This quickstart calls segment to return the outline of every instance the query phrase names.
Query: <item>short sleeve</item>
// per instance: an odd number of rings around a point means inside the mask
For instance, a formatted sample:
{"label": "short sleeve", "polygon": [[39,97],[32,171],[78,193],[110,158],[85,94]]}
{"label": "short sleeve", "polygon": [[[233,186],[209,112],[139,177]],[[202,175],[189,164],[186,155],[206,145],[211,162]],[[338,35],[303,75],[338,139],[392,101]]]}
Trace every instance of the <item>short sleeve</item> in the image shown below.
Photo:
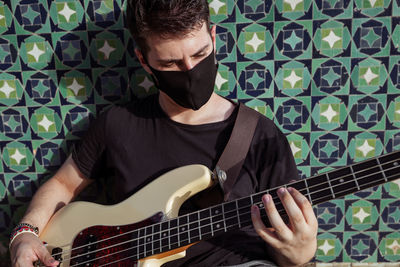
{"label": "short sleeve", "polygon": [[88,178],[93,179],[100,176],[105,166],[104,157],[104,153],[106,145],[106,126],[107,116],[108,112],[104,112],[92,122],[88,130],[80,141],[80,142],[74,145],[72,149],[72,158],[84,176]]}

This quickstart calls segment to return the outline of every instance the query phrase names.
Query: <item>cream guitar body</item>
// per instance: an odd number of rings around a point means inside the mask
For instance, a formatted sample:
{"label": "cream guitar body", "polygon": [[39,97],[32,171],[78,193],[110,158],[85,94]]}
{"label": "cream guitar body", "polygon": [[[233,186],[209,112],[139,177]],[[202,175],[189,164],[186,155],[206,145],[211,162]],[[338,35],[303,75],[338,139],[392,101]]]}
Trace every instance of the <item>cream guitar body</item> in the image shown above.
{"label": "cream guitar body", "polygon": [[[172,170],[146,186],[129,198],[119,204],[107,206],[84,202],[74,202],[61,209],[53,216],[40,236],[41,240],[47,243],[48,250],[57,258],[61,258],[61,266],[103,266],[134,266],[137,257],[125,260],[125,264],[119,263],[120,258],[117,254],[115,257],[103,255],[97,245],[102,236],[92,237],[82,230],[95,226],[99,226],[97,230],[92,231],[100,235],[103,230],[107,233],[107,229],[111,229],[112,234],[119,236],[136,228],[135,224],[140,226],[169,218],[176,217],[183,202],[195,194],[207,188],[212,185],[211,173],[207,168],[201,165],[191,165]],[[148,258],[138,260],[136,264],[144,267],[157,266],[185,255],[184,247],[181,251],[175,251]],[[86,249],[79,249],[80,245],[73,247],[74,239],[82,235],[88,235],[84,239],[94,245]],[[117,242],[123,242],[126,237],[114,242],[112,239],[106,247]],[[148,251],[143,253],[148,256]],[[79,251],[78,255],[73,253]]]}

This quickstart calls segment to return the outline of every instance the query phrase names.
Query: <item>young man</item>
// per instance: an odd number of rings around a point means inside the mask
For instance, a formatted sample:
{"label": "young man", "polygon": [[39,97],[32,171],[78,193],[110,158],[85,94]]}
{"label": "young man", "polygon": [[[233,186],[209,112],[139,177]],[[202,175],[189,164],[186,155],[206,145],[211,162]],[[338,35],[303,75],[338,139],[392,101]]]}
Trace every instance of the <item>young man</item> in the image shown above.
{"label": "young man", "polygon": [[[215,60],[215,26],[210,29],[208,4],[206,0],[131,0],[127,8],[129,25],[138,47],[135,52],[143,67],[154,79],[160,90],[159,94],[122,107],[114,107],[101,115],[91,126],[86,136],[56,174],[38,190],[21,222],[43,229],[54,212],[71,201],[100,174],[112,171],[114,193],[116,202],[123,200],[168,170],[188,164],[199,163],[213,169],[226,144],[232,130],[238,108],[232,102],[213,93],[217,67]],[[314,255],[316,248],[317,222],[310,204],[304,196],[294,189],[280,188],[278,194],[289,216],[289,225],[285,224],[275,208],[274,202],[268,194],[262,198],[272,227],[268,229],[261,221],[258,208],[252,206],[251,215],[254,227],[244,229],[199,243],[187,249],[187,257],[165,264],[169,266],[226,266],[246,263],[250,266],[256,266],[256,262],[273,261],[280,266],[297,266],[308,262]],[[263,116],[259,121],[243,167],[230,195],[231,199],[247,196],[253,193],[284,184],[297,177],[297,171],[286,139],[271,121]],[[20,234],[12,241],[11,254],[13,266],[33,266],[32,262],[40,260],[48,266],[57,266],[58,262],[53,259],[36,236],[31,234]],[[185,207],[189,212],[197,209],[196,204],[189,202]],[[157,202],[157,191],[153,199]]]}

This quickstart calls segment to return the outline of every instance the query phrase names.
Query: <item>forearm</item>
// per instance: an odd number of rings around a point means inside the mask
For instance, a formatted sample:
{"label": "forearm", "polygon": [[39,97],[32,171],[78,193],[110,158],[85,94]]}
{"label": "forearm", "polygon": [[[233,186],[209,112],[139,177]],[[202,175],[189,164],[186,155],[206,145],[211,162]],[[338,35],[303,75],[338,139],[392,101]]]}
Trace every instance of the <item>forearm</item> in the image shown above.
{"label": "forearm", "polygon": [[61,183],[55,178],[52,178],[42,185],[35,194],[26,212],[21,221],[38,227],[41,232],[51,217],[56,211],[70,202],[73,198],[73,194]]}

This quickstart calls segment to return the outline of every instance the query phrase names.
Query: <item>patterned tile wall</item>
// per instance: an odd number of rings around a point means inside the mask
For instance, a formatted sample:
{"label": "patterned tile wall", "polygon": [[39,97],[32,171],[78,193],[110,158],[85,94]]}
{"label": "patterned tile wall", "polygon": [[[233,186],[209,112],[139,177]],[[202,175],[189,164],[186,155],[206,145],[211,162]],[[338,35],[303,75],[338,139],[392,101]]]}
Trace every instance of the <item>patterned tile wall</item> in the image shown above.
{"label": "patterned tile wall", "polygon": [[[245,103],[274,120],[288,137],[301,175],[305,177],[395,150],[400,150],[400,0],[209,0],[213,23],[217,24],[217,56],[220,63],[215,89],[220,94]],[[80,138],[91,120],[105,107],[117,102],[122,102],[154,92],[154,85],[135,59],[132,38],[125,28],[123,13],[126,3],[122,0],[60,0],[6,0],[0,2],[0,143],[1,153],[0,176],[0,239],[6,248],[8,233],[21,216],[35,191],[60,165],[68,154],[72,144]],[[320,224],[316,260],[324,262],[340,261],[355,262],[400,261],[400,182],[396,181],[316,206],[315,210]]]}

